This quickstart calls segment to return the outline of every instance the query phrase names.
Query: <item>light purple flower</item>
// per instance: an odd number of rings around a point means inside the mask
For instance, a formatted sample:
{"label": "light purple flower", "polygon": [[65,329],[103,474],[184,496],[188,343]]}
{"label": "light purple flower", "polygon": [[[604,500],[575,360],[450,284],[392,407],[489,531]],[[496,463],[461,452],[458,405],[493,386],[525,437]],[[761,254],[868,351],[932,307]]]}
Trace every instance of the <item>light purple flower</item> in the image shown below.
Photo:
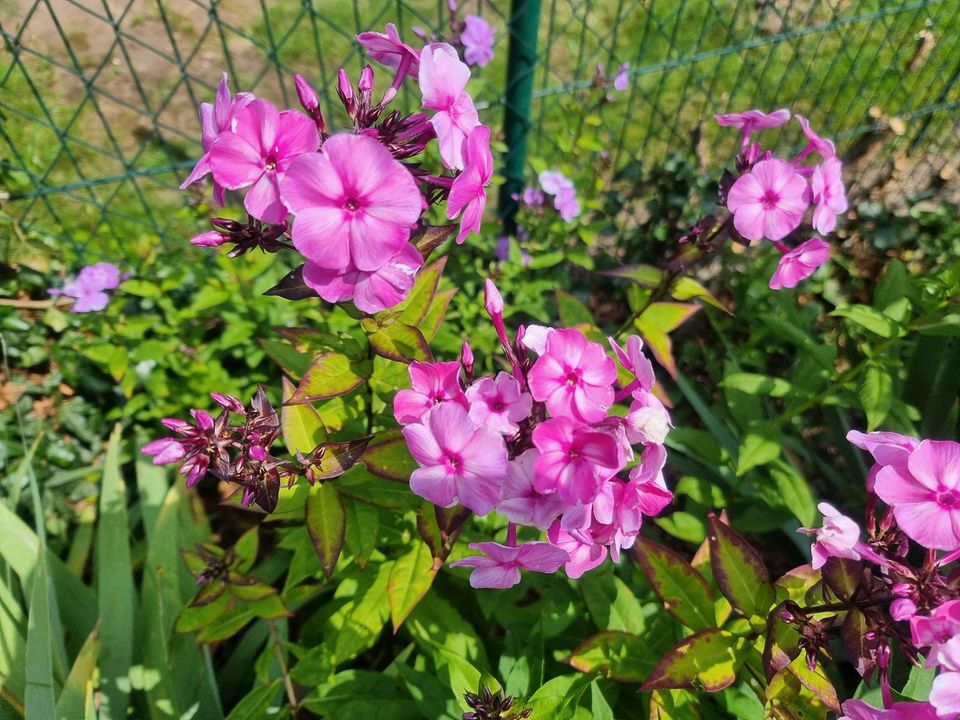
{"label": "light purple flower", "polygon": [[522,191],[521,199],[524,204],[530,207],[538,207],[543,205],[545,201],[545,196],[543,191],[537,187],[528,186]]}
{"label": "light purple flower", "polygon": [[464,558],[451,564],[452,567],[471,567],[475,569],[470,578],[470,585],[475,588],[492,588],[505,589],[517,585],[521,579],[520,568],[543,573],[554,573],[568,561],[567,553],[560,548],[548,542],[529,542],[513,547],[494,542],[471,543],[469,547],[485,554]]}
{"label": "light purple flower", "polygon": [[747,136],[754,132],[772,128],[786,124],[790,118],[790,111],[783,108],[768,114],[754,109],[738,113],[715,115],[716,122],[721,126],[738,128]]}
{"label": "light purple flower", "polygon": [[548,540],[567,553],[569,560],[565,565],[565,571],[569,578],[576,579],[603,563],[606,558],[608,550],[606,546],[595,542],[588,531],[576,530],[569,532],[561,528],[559,519],[553,523],[548,533]]}
{"label": "light purple flower", "polygon": [[406,64],[406,73],[415,77],[419,71],[419,65],[420,53],[401,41],[396,26],[392,23],[387,23],[385,27],[386,33],[380,33],[369,31],[358,34],[356,40],[364,47],[371,57],[384,66],[396,69],[400,68],[402,64]]}
{"label": "light purple flower", "polygon": [[813,215],[813,226],[819,232],[825,234],[832,232],[836,226],[836,216],[845,212],[849,208],[841,175],[842,163],[835,156],[825,160],[823,164],[814,168],[811,184],[813,201],[816,205]]}
{"label": "light purple flower", "polygon": [[512,522],[525,525],[532,525],[543,530],[548,529],[553,521],[562,513],[565,504],[556,493],[542,494],[535,489],[535,464],[540,452],[533,448],[527,450],[509,463],[507,475],[502,488],[502,499],[496,511],[505,516]]}
{"label": "light purple flower", "polygon": [[532,399],[529,393],[522,392],[519,383],[512,375],[502,371],[495,378],[485,377],[478,380],[465,392],[470,405],[469,416],[476,425],[488,427],[506,436],[514,436],[519,430],[517,423],[525,419],[531,414]]}
{"label": "light purple flower", "polygon": [[734,217],[734,225],[739,233],[749,240],[759,240],[764,237],[773,241],[779,241],[798,227],[808,206],[809,188],[804,178],[798,174],[790,163],[774,158],[756,163],[750,171],[738,178],[728,193],[727,204]]}
{"label": "light purple flower", "polygon": [[817,133],[812,130],[808,118],[798,114],[795,117],[801,126],[803,133],[808,141],[808,146],[799,154],[798,159],[801,159],[810,153],[815,151],[825,159],[836,157],[836,152],[834,144],[831,140],[820,137]]}
{"label": "light purple flower", "polygon": [[394,398],[394,417],[402,425],[420,422],[423,416],[437,405],[444,402],[455,402],[465,409],[470,407],[460,383],[459,376],[461,369],[460,363],[454,361],[426,363],[415,361],[408,366],[408,371],[411,381],[411,388],[398,391]]}
{"label": "light purple flower", "polygon": [[421,53],[418,79],[421,92],[423,108],[436,111],[430,120],[438,139],[443,164],[450,169],[461,170],[465,167],[462,149],[464,142],[474,128],[480,124],[474,103],[466,88],[470,75],[470,69],[459,58],[454,48],[447,44],[440,43],[426,46]]}
{"label": "light purple flower", "polygon": [[119,285],[121,278],[119,270],[115,265],[103,262],[87,266],[81,269],[74,281],[66,284],[62,290],[51,290],[50,294],[56,296],[61,294],[76,299],[70,312],[83,313],[103,310],[109,302],[109,297],[105,291],[115,289]]}
{"label": "light purple flower", "polygon": [[812,275],[818,268],[829,260],[829,245],[818,237],[814,237],[782,255],[776,270],[768,283],[771,289],[793,288],[802,280]]}
{"label": "light purple flower", "polygon": [[613,81],[613,85],[616,90],[622,92],[627,90],[629,86],[629,63],[624,63],[619,66],[618,71]]}
{"label": "light purple flower", "polygon": [[493,57],[493,50],[496,29],[483,18],[475,15],[469,15],[464,18],[465,26],[461,35],[460,40],[464,47],[464,59],[470,65],[485,66]]}
{"label": "light purple flower", "polygon": [[462,243],[470,232],[479,233],[487,198],[486,187],[493,175],[493,160],[490,148],[490,129],[483,125],[478,125],[470,133],[462,147],[464,170],[453,180],[447,202],[447,219],[453,219],[463,212],[456,240],[458,244]]}
{"label": "light purple flower", "polygon": [[815,570],[821,568],[830,557],[834,557],[858,560],[861,556],[858,550],[860,539],[860,529],[856,522],[841,513],[829,503],[819,503],[818,508],[824,519],[823,526],[817,529],[801,528],[798,532],[816,534],[816,540],[812,547],[812,566]]}

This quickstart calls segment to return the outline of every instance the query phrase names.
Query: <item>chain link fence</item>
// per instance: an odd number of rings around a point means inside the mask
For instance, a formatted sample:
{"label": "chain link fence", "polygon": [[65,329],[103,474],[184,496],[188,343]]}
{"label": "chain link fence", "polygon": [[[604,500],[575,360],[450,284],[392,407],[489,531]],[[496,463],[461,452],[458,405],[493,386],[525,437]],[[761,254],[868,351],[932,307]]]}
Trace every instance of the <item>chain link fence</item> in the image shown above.
{"label": "chain link fence", "polygon": [[[531,175],[530,158],[562,167],[584,117],[612,131],[613,142],[597,151],[616,167],[632,159],[649,168],[674,150],[691,154],[705,167],[724,161],[735,138],[717,133],[711,115],[751,107],[769,109],[784,106],[805,114],[825,135],[834,137],[847,160],[853,198],[899,203],[908,198],[957,198],[960,151],[960,4],[957,0],[474,0],[460,3],[459,14],[481,14],[498,29],[494,61],[476,72],[475,96],[485,122],[503,130],[508,191]],[[353,35],[394,21],[408,42],[418,34],[442,38],[450,35],[451,11],[444,0],[0,0],[0,201],[10,227],[54,233],[93,254],[121,250],[134,237],[182,238],[198,227],[199,198],[176,190],[199,154],[198,103],[211,99],[221,71],[229,73],[232,85],[286,106],[296,105],[292,77],[298,71],[314,82],[333,111],[336,70],[342,65],[355,77],[364,60]],[[610,77],[627,62],[630,86],[594,107],[584,101],[602,63]],[[408,88],[406,102],[416,105],[415,93]]]}

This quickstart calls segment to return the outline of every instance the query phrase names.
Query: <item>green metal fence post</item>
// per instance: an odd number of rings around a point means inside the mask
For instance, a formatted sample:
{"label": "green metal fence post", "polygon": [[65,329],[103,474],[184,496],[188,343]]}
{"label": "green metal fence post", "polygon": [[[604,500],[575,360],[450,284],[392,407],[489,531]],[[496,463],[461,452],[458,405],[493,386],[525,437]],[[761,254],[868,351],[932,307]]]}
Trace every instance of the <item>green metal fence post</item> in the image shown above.
{"label": "green metal fence post", "polygon": [[509,24],[509,50],[505,98],[504,133],[507,148],[504,158],[505,183],[501,187],[499,197],[499,213],[508,232],[515,230],[514,218],[519,204],[512,196],[521,192],[524,184],[527,136],[531,126],[530,116],[536,63],[541,0],[512,0]]}

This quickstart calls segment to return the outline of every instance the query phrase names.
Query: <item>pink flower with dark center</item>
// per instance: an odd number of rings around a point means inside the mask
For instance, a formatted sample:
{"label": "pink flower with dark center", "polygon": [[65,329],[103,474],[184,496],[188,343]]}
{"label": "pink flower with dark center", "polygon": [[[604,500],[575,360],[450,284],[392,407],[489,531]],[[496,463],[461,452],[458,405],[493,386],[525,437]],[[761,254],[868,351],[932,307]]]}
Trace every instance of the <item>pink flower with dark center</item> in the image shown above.
{"label": "pink flower with dark center", "polygon": [[555,417],[540,423],[533,431],[533,442],[541,454],[536,461],[534,485],[538,492],[549,493],[556,492],[566,504],[588,503],[592,501],[601,482],[615,474],[620,468],[620,454],[616,438],[611,434],[580,425],[566,417]]}
{"label": "pink flower with dark center", "polygon": [[812,152],[816,152],[826,159],[832,158],[836,156],[836,152],[834,144],[831,140],[820,137],[817,133],[812,130],[808,118],[798,114],[795,117],[801,126],[803,133],[808,141],[808,145],[799,155],[797,159],[802,159]]}
{"label": "pink flower with dark center", "polygon": [[464,60],[470,65],[485,66],[493,57],[493,50],[496,29],[483,18],[475,15],[469,15],[464,18],[465,27],[459,38],[464,47]]}
{"label": "pink flower with dark center", "polygon": [[739,177],[728,192],[727,206],[734,214],[734,226],[741,235],[750,240],[758,240],[765,237],[770,240],[780,240],[798,227],[808,206],[808,186],[803,177],[798,174],[790,163],[776,158],[757,162],[750,172]]}
{"label": "pink flower with dark center", "polygon": [[500,371],[495,378],[485,377],[475,382],[465,393],[470,405],[469,416],[476,425],[488,427],[506,436],[513,436],[519,431],[518,422],[527,418],[530,414],[532,406],[532,399],[528,393],[522,392],[519,383],[511,374]]}
{"label": "pink flower with dark center", "polygon": [[536,401],[545,402],[551,415],[571,418],[580,422],[596,422],[604,419],[614,400],[613,384],[617,376],[616,367],[599,344],[589,341],[580,331],[573,329],[555,329],[548,334],[545,351],[529,371],[528,380],[533,397]]}
{"label": "pink flower with dark center", "polygon": [[543,530],[548,529],[551,524],[564,510],[565,504],[556,493],[542,494],[535,489],[535,464],[540,452],[530,448],[510,462],[506,478],[502,488],[502,499],[497,508],[497,512],[505,516],[512,522],[524,525],[531,525]]}
{"label": "pink flower with dark center", "polygon": [[455,402],[465,409],[470,407],[460,383],[459,377],[461,369],[460,363],[454,361],[427,363],[415,361],[408,366],[412,389],[401,389],[394,398],[394,415],[398,423],[404,425],[421,421],[424,414],[442,402]]}
{"label": "pink flower with dark center", "polygon": [[[201,103],[199,112],[201,127],[201,146],[204,152],[186,180],[181,184],[180,189],[184,189],[201,179],[211,172],[210,157],[210,150],[214,142],[221,133],[229,131],[232,121],[238,112],[255,99],[251,93],[238,93],[235,98],[231,98],[227,73],[223,73],[216,94],[215,103]],[[221,206],[225,204],[225,188],[214,180],[214,197]]]}
{"label": "pink flower with dark center", "polygon": [[493,175],[493,160],[490,148],[490,129],[483,125],[478,125],[470,133],[462,149],[465,169],[453,180],[447,203],[447,217],[452,220],[463,212],[456,240],[458,244],[462,243],[470,232],[479,233],[487,198],[486,187]]}
{"label": "pink flower with dark center", "polygon": [[569,532],[561,528],[559,518],[550,528],[548,532],[548,540],[567,553],[569,559],[565,566],[565,572],[571,579],[576,579],[603,563],[607,555],[607,546],[595,542],[588,531],[576,530]]}
{"label": "pink flower with dark center", "polygon": [[502,482],[506,475],[508,462],[506,447],[501,436],[489,428],[475,426],[464,408],[455,403],[442,403],[425,415],[422,423],[407,425],[402,431],[412,455],[421,467],[412,473],[410,480],[411,491],[441,507],[451,507],[458,503],[480,515],[490,512],[500,500]]}
{"label": "pink flower with dark center", "polygon": [[303,156],[290,166],[281,187],[284,201],[295,215],[292,232],[293,245],[311,262],[329,270],[346,272],[351,268],[367,272],[376,271],[401,252],[409,240],[411,228],[419,219],[424,202],[410,172],[394,158],[384,146],[368,135],[341,133],[326,140],[320,152]]}
{"label": "pink flower with dark center", "polygon": [[798,532],[816,535],[816,540],[812,547],[812,566],[815,570],[821,568],[830,557],[844,558],[857,560],[861,557],[857,548],[860,542],[860,529],[856,522],[841,513],[829,503],[819,503],[818,508],[824,519],[823,526],[817,529],[800,528]]}
{"label": "pink flower with dark center", "polygon": [[927,648],[927,666],[932,667],[937,664],[937,658],[942,648],[955,637],[960,636],[960,600],[951,600],[938,606],[931,615],[927,616],[916,615],[910,619],[911,639],[913,645],[918,649]]}
{"label": "pink flower with dark center", "polygon": [[387,23],[385,27],[386,33],[380,33],[369,31],[361,33],[356,36],[358,41],[373,59],[387,67],[399,69],[402,64],[407,63],[406,73],[413,76],[418,75],[420,53],[401,41],[396,26],[392,23]]}
{"label": "pink flower with dark center", "polygon": [[893,508],[893,512],[899,526],[909,537],[929,549],[955,550],[960,547],[960,444],[950,441],[923,440],[909,456],[906,469],[891,465],[882,468],[876,476],[875,491],[880,498]]}
{"label": "pink flower with dark center", "polygon": [[306,263],[303,273],[304,282],[318,293],[324,300],[335,303],[352,299],[357,308],[366,313],[374,313],[395,306],[405,298],[414,284],[417,272],[423,264],[422,255],[411,245],[405,244],[396,255],[375,271],[363,271],[351,266],[342,271],[328,269],[311,262]]}
{"label": "pink flower with dark center", "polygon": [[421,53],[418,79],[422,95],[422,107],[437,111],[429,120],[437,135],[443,164],[449,168],[459,170],[465,168],[462,149],[464,142],[474,128],[480,124],[472,98],[465,90],[470,76],[469,68],[459,58],[454,48],[447,44],[440,43],[426,46]]}
{"label": "pink flower with dark center", "polygon": [[483,552],[485,555],[471,556],[452,563],[450,567],[471,567],[475,569],[470,578],[470,585],[475,588],[496,588],[503,589],[512,587],[519,583],[521,578],[520,568],[543,573],[554,573],[569,560],[567,553],[556,545],[546,542],[529,542],[513,547],[494,542],[470,543],[469,548]]}
{"label": "pink flower with dark center", "polygon": [[880,431],[868,433],[852,430],[845,436],[848,441],[863,450],[870,452],[875,461],[869,472],[866,482],[867,490],[873,492],[876,477],[881,468],[887,465],[894,465],[902,467],[906,473],[906,463],[909,456],[919,443],[917,439],[892,432]]}
{"label": "pink flower with dark center", "polygon": [[811,184],[813,201],[816,205],[813,215],[813,226],[819,232],[825,234],[833,231],[836,226],[836,216],[845,212],[848,208],[842,177],[842,162],[834,156],[825,160],[823,164],[814,168]]}
{"label": "pink flower with dark center", "polygon": [[829,260],[829,245],[818,237],[814,237],[782,255],[779,261],[777,269],[772,276],[769,283],[770,289],[793,288],[802,280],[812,275],[818,268]]}
{"label": "pink flower with dark center", "polygon": [[785,125],[790,119],[790,111],[783,108],[768,114],[754,109],[738,113],[714,115],[716,122],[722,127],[733,127],[739,129],[748,137],[751,133]]}
{"label": "pink flower with dark center", "polygon": [[629,63],[624,63],[619,66],[618,71],[613,81],[613,85],[616,91],[622,92],[627,90],[629,86]]}

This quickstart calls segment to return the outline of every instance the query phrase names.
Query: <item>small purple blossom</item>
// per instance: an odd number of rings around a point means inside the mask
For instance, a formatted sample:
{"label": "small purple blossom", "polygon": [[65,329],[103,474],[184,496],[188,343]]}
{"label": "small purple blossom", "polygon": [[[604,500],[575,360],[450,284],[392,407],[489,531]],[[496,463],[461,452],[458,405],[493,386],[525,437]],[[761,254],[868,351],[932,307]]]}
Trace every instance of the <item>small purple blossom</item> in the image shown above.
{"label": "small purple blossom", "polygon": [[485,66],[493,57],[493,48],[495,41],[495,29],[484,18],[474,15],[467,15],[464,20],[465,24],[460,40],[464,47],[464,59],[470,65]]}
{"label": "small purple blossom", "polygon": [[109,297],[105,291],[115,289],[121,281],[121,274],[117,267],[109,263],[102,262],[87,266],[81,269],[74,281],[66,284],[63,289],[52,289],[48,292],[53,296],[62,295],[76,299],[70,311],[78,314],[103,310],[109,302]]}

